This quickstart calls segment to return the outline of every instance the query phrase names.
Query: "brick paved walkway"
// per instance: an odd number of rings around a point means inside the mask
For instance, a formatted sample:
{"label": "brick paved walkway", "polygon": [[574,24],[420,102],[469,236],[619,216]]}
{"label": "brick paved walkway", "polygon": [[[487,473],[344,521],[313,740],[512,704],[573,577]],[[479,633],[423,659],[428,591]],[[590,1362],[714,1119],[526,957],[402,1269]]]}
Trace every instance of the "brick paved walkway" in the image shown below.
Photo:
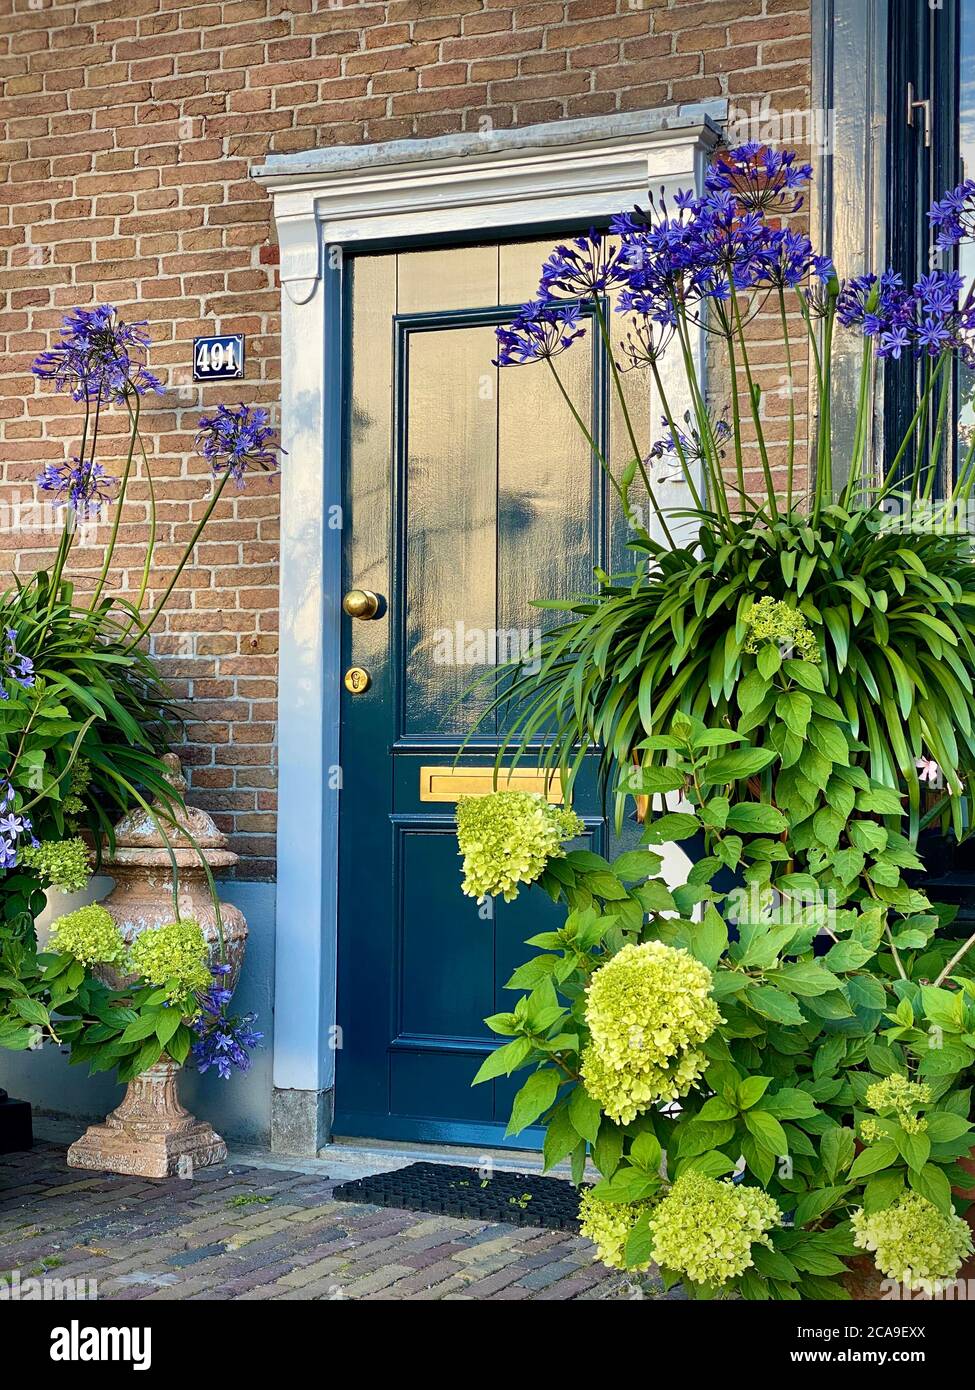
{"label": "brick paved walkway", "polygon": [[491,1299],[518,1300],[619,1299],[634,1296],[627,1279],[593,1262],[590,1243],[564,1233],[335,1202],[330,1195],[335,1182],[322,1175],[236,1163],[200,1172],[195,1179],[151,1182],[110,1175],[92,1176],[67,1168],[62,1146],[39,1141],[31,1153],[0,1157],[0,1276],[18,1269],[21,1277],[96,1279],[98,1299]]}

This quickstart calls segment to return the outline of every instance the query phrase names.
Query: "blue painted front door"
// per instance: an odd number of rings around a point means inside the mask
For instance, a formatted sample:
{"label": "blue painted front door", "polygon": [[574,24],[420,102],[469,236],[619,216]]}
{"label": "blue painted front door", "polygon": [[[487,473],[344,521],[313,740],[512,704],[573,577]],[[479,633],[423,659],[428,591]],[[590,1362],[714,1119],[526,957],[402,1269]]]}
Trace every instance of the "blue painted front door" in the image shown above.
{"label": "blue painted front door", "polygon": [[[369,672],[368,688],[342,694],[338,1003],[339,1024],[335,1127],[337,1134],[500,1145],[517,1078],[471,1088],[471,1079],[493,1042],[482,1018],[512,1004],[504,983],[527,954],[524,939],[557,919],[557,909],[537,892],[524,892],[515,903],[480,905],[462,895],[452,803],[421,799],[422,768],[448,768],[490,697],[466,691],[494,658],[532,645],[544,617],[530,600],[588,591],[594,565],[605,564],[610,523],[598,464],[571,422],[545,365],[496,370],[494,328],[533,294],[549,241],[355,256],[348,270],[344,514],[344,586],[376,592],[382,604],[373,620],[344,619],[344,665]],[[557,362],[598,437],[608,434],[604,371],[596,333]],[[594,848],[608,848],[595,785],[584,777],[574,800]],[[499,729],[494,721],[478,730],[462,759],[464,767],[491,766]]]}

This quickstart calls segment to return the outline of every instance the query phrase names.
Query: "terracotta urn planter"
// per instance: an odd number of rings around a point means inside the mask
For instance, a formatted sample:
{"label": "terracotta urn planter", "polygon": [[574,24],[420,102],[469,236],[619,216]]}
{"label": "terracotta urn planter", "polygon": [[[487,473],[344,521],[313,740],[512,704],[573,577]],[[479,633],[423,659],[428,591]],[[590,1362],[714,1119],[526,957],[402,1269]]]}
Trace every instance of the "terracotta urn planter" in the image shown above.
{"label": "terracotta urn planter", "polygon": [[[207,1122],[196,1119],[181,1106],[176,1093],[179,1065],[164,1055],[154,1066],[130,1082],[123,1103],[99,1125],[94,1125],[68,1150],[68,1166],[148,1177],[191,1176],[196,1167],[222,1162],[227,1156],[226,1144]],[[236,988],[246,947],[247,925],[242,913],[234,905],[220,903],[220,925],[197,847],[214,875],[236,863],[239,857],[227,848],[227,840],[206,812],[189,806],[171,824],[160,814],[178,870],[175,886],[180,918],[197,920],[209,945],[211,966],[219,963],[221,929],[226,961],[231,967],[225,987]],[[174,873],[169,848],[151,816],[141,809],[123,816],[115,828],[116,848],[102,861],[116,884],[102,904],[115,921],[128,945],[143,931],[164,925],[174,920]],[[187,787],[177,756],[165,755],[171,785],[183,796]],[[131,980],[105,967],[100,972],[106,983],[119,989]]]}

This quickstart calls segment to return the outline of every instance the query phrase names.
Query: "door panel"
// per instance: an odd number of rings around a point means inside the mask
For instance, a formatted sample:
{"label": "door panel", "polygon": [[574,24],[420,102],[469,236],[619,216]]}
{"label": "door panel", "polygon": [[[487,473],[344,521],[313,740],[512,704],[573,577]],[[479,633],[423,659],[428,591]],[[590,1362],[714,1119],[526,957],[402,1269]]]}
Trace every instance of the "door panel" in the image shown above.
{"label": "door panel", "polygon": [[[566,408],[545,367],[500,371],[498,385],[498,627],[519,632],[539,626],[544,630],[559,620],[559,615],[532,607],[531,599],[569,592],[585,592],[591,587],[594,556],[598,553],[601,513],[599,488],[595,486],[590,450],[580,431],[566,417]],[[593,338],[558,359],[560,375],[574,401],[593,400]]]}
{"label": "door panel", "polygon": [[[404,732],[415,736],[468,732],[489,702],[486,695],[470,698],[454,709],[474,675],[465,665],[448,664],[450,633],[455,646],[466,632],[487,632],[496,626],[497,550],[497,402],[491,357],[494,334],[489,324],[472,327],[450,326],[401,333],[400,369],[406,376],[404,435],[406,466],[400,522],[404,537],[402,608],[406,631]],[[491,390],[480,387],[484,376]]]}
{"label": "door panel", "polygon": [[[552,242],[354,256],[349,275],[346,411],[345,586],[373,589],[383,601],[374,621],[345,620],[345,662],[367,668],[372,682],[363,694],[342,693],[342,806],[340,840],[338,1013],[341,1031],[336,1090],[336,1133],[363,1136],[501,1144],[512,1097],[524,1076],[471,1088],[471,1078],[494,1042],[482,1018],[512,1005],[504,984],[526,955],[525,938],[558,922],[562,912],[542,896],[528,891],[513,903],[478,904],[462,895],[452,803],[421,800],[421,767],[449,767],[490,697],[469,687],[500,658],[533,647],[537,631],[558,616],[532,609],[531,600],[589,590],[594,565],[606,564],[608,526],[602,477],[545,368],[497,371],[494,332],[535,289],[541,262]],[[605,374],[596,334],[558,360],[563,378],[598,438],[606,437]],[[575,805],[587,825],[582,844],[610,849],[593,772],[586,768],[576,788]],[[460,763],[465,768],[492,766],[498,734],[493,720],[478,726]]]}
{"label": "door panel", "polygon": [[397,311],[401,315],[473,308],[498,304],[498,275],[499,259],[498,246],[480,246],[406,252],[398,256],[399,288]]}

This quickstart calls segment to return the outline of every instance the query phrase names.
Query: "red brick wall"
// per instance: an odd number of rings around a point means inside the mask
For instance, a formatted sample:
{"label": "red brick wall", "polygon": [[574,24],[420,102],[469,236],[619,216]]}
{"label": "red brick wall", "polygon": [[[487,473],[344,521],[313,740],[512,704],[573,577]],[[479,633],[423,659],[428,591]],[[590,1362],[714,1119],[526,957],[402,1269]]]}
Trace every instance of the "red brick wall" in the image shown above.
{"label": "red brick wall", "polygon": [[[725,97],[742,104],[767,95],[784,110],[809,104],[809,0],[537,0],[383,0],[382,4],[313,0],[221,0],[193,5],[167,0],[0,0],[0,75],[4,145],[0,221],[0,410],[4,496],[29,498],[38,468],[76,447],[77,411],[71,402],[35,385],[28,370],[70,306],[112,301],[127,318],[148,318],[155,343],[150,362],[170,386],[165,397],[147,397],[143,424],[159,492],[157,592],[206,504],[210,482],[190,443],[200,407],[238,399],[273,405],[278,397],[278,295],[269,202],[246,173],[266,153],[475,130],[487,117],[497,128]],[[193,708],[186,756],[195,797],[218,815],[252,877],[273,876],[277,516],[276,483],[258,478],[244,493],[225,492],[191,568],[182,577],[155,642],[175,685]],[[229,388],[189,386],[190,339],[213,330],[248,334],[247,381]],[[8,524],[0,535],[4,569],[28,570],[51,557],[52,531]],[[145,483],[136,484],[119,554],[127,581],[137,576],[148,533]],[[95,573],[98,547],[81,553],[75,573]],[[109,425],[116,446],[124,433],[117,414]]]}

